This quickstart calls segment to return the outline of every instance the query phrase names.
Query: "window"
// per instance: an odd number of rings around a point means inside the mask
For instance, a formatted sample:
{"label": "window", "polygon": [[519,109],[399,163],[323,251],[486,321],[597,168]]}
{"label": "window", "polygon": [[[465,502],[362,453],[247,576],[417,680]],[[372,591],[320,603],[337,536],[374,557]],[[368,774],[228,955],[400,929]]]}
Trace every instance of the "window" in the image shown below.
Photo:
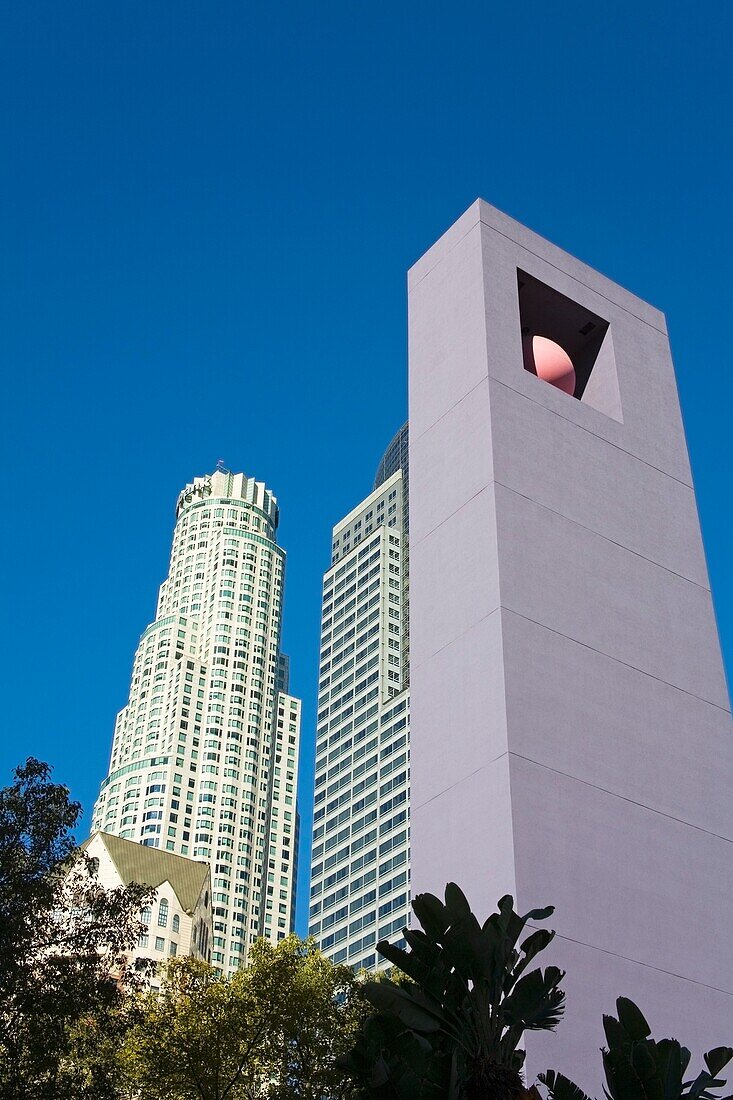
{"label": "window", "polygon": [[160,936],[157,936],[155,942],[155,950],[161,952],[164,950],[164,938]]}
{"label": "window", "polygon": [[178,933],[180,928],[180,919],[178,915],[179,914],[175,914],[172,919],[172,930],[174,933]]}
{"label": "window", "polygon": [[151,921],[151,910],[149,907],[145,907],[141,913],[141,922],[146,925],[149,925]]}
{"label": "window", "polygon": [[177,945],[174,941],[170,943],[169,952],[170,956],[174,957],[177,953]]}
{"label": "window", "polygon": [[524,369],[566,393],[621,422],[622,416],[614,352],[609,323],[559,292],[522,271],[518,271],[519,311]]}
{"label": "window", "polygon": [[167,899],[161,899],[159,906],[158,921],[158,926],[163,927],[167,927],[168,921],[168,910],[169,908]]}

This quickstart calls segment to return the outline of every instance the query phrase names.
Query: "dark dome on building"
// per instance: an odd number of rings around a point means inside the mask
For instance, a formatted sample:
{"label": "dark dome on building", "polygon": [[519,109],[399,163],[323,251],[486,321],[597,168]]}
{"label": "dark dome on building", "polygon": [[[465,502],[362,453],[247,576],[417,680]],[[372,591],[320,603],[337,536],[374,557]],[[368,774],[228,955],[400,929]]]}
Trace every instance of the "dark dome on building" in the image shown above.
{"label": "dark dome on building", "polygon": [[409,468],[408,449],[408,423],[405,423],[390,442],[380,462],[375,478],[373,489],[377,488],[400,468],[402,471],[407,485]]}

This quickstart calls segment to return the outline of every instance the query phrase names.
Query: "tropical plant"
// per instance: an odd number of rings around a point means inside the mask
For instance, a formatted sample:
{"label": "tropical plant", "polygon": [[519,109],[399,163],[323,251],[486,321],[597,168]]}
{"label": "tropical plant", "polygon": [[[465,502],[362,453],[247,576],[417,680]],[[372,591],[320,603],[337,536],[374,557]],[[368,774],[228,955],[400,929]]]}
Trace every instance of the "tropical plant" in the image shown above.
{"label": "tropical plant", "polygon": [[[604,1015],[603,1022],[607,1045],[601,1051],[606,1084],[604,1091],[609,1100],[733,1100],[731,1096],[720,1098],[714,1090],[722,1088],[727,1081],[718,1078],[719,1073],[733,1057],[733,1048],[717,1047],[704,1054],[706,1068],[693,1079],[685,1079],[691,1056],[689,1051],[674,1039],[654,1040],[647,1022],[639,1008],[627,998],[618,998],[616,1005],[618,1017]],[[550,1100],[591,1100],[574,1082],[554,1071],[548,1071],[538,1077],[547,1088]]]}
{"label": "tropical plant", "polygon": [[526,972],[530,963],[553,939],[554,931],[535,929],[517,946],[529,922],[544,921],[554,912],[552,906],[517,915],[510,895],[501,898],[497,911],[480,926],[460,888],[451,882],[445,889],[445,904],[429,893],[416,896],[411,905],[423,930],[403,930],[409,951],[380,941],[378,951],[412,980],[412,984],[381,981],[366,983],[364,993],[377,1012],[366,1022],[360,1038],[345,1062],[364,1096],[409,1100],[414,1097],[472,1100],[490,1096],[495,1100],[514,1098],[523,1091],[521,1071],[525,1053],[518,1048],[525,1030],[554,1030],[563,1012],[564,993],[559,987],[565,973],[554,966]]}

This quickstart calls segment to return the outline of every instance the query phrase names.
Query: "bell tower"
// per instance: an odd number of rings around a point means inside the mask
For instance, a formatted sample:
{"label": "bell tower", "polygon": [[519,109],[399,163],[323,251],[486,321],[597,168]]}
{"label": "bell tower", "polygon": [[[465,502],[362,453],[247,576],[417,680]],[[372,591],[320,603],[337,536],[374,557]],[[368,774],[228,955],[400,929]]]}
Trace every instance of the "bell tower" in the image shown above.
{"label": "bell tower", "polygon": [[556,1035],[527,1034],[528,1073],[556,1068],[599,1096],[603,1015],[621,994],[638,1002],[657,1036],[672,1035],[699,1051],[729,1041],[733,1014],[733,955],[727,926],[733,906],[733,746],[728,699],[665,320],[658,311],[482,201],[477,201],[409,271],[412,892],[441,892],[448,879],[460,883],[478,915],[489,915],[501,894],[513,893],[521,910],[553,903],[557,933],[547,960],[566,969],[567,1013]]}

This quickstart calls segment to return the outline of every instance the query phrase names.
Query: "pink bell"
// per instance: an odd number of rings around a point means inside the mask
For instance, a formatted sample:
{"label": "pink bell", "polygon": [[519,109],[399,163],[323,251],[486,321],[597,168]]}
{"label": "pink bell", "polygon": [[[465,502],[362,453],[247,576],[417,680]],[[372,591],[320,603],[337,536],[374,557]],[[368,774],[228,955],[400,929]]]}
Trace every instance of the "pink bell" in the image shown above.
{"label": "pink bell", "polygon": [[524,337],[525,345],[525,362],[529,370],[543,380],[548,382],[569,395],[573,395],[576,383],[575,371],[571,359],[561,346],[549,338],[529,333]]}

